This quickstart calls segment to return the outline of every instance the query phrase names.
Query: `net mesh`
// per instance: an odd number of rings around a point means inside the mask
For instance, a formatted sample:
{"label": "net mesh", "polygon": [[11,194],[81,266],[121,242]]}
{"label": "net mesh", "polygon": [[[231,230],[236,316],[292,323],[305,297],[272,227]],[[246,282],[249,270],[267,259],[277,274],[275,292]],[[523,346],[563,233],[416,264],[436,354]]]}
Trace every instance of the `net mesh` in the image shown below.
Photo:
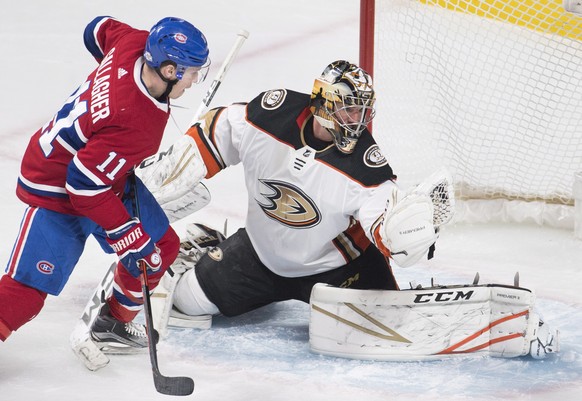
{"label": "net mesh", "polygon": [[545,201],[550,203],[573,204],[572,189],[574,173],[582,169],[582,17],[564,11],[561,0],[484,1],[472,0],[384,0],[376,2],[374,79],[378,98],[374,134],[403,186],[419,183],[439,167],[444,166],[452,173],[457,199],[495,198]]}

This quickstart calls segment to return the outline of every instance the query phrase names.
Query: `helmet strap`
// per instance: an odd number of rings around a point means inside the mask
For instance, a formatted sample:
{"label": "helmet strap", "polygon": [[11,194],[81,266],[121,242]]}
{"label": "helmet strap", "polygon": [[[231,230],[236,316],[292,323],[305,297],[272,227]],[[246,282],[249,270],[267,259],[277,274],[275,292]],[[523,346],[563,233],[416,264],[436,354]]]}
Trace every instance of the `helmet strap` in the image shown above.
{"label": "helmet strap", "polygon": [[157,74],[167,85],[165,90],[163,94],[159,97],[158,96],[158,100],[162,101],[166,101],[174,86],[179,80],[177,79],[169,79],[163,76],[161,72],[160,68],[155,68],[155,70]]}

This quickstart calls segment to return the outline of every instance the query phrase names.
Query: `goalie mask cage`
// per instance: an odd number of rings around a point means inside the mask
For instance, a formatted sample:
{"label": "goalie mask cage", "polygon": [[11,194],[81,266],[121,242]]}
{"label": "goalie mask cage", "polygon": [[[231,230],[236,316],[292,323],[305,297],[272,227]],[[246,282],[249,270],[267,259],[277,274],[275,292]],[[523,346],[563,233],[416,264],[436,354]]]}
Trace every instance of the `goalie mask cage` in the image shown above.
{"label": "goalie mask cage", "polygon": [[461,200],[460,217],[469,221],[488,220],[533,221],[560,227],[573,227],[573,185],[575,173],[582,170],[582,16],[565,11],[561,0],[361,0],[360,65],[373,75],[378,100],[373,132],[404,188],[416,184],[439,167],[446,166],[452,174],[457,198]]}

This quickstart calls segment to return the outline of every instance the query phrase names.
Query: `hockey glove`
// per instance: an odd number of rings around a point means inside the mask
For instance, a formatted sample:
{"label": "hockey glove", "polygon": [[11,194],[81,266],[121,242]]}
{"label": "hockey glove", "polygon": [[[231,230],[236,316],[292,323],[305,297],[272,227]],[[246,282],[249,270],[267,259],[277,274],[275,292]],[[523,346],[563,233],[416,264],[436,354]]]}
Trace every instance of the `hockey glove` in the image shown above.
{"label": "hockey glove", "polygon": [[139,219],[133,218],[124,224],[112,230],[106,231],[108,243],[118,255],[121,262],[132,276],[138,277],[142,274],[138,261],[143,260],[147,266],[147,269],[152,272],[158,271],[161,267],[162,262],[159,250],[144,229]]}
{"label": "hockey glove", "polygon": [[433,225],[433,203],[428,195],[413,193],[406,195],[395,189],[392,198],[388,202],[381,231],[382,243],[390,250],[393,260],[401,267],[408,267],[419,261],[422,257],[436,241],[438,237],[438,232]]}

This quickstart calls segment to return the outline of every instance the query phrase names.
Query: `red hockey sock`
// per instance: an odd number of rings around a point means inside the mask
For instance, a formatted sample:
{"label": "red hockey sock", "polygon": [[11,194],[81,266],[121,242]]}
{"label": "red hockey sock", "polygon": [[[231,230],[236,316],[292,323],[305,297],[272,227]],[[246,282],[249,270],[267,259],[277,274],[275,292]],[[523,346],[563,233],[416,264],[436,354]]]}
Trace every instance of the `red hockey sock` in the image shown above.
{"label": "red hockey sock", "polygon": [[0,280],[0,340],[5,341],[10,334],[35,317],[43,307],[47,294],[41,291],[25,285],[16,281],[6,274]]}

